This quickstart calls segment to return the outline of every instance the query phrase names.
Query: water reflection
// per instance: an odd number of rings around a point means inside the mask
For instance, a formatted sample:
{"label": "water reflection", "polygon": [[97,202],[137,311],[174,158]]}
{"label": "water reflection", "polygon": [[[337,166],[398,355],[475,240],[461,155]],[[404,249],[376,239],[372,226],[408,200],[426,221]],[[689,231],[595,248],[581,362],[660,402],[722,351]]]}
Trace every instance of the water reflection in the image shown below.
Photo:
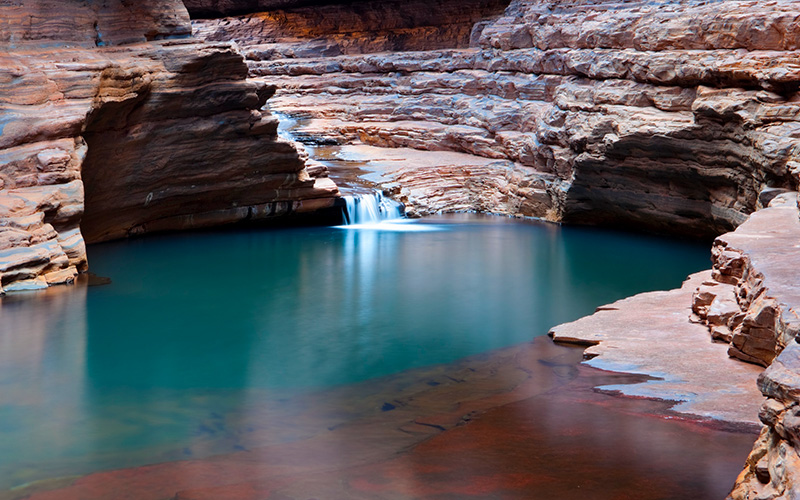
{"label": "water reflection", "polygon": [[434,231],[317,228],[173,235],[105,244],[89,248],[93,271],[113,279],[110,285],[90,288],[64,288],[33,296],[0,299],[0,488],[42,478],[202,456],[295,439],[342,422],[367,403],[356,397],[343,404],[309,405],[321,388],[339,387],[417,367],[443,363],[525,341],[545,333],[550,326],[590,313],[596,306],[646,289],[676,287],[685,275],[706,266],[706,246],[533,223],[486,223],[484,218],[405,225],[401,227],[434,227]]}
{"label": "water reflection", "polygon": [[0,486],[9,486],[8,479],[13,477],[15,482],[37,479],[44,461],[87,453],[86,437],[75,433],[86,417],[85,381],[86,357],[86,286],[76,286],[70,288],[60,287],[41,292],[14,295],[0,300],[0,409],[0,480]]}

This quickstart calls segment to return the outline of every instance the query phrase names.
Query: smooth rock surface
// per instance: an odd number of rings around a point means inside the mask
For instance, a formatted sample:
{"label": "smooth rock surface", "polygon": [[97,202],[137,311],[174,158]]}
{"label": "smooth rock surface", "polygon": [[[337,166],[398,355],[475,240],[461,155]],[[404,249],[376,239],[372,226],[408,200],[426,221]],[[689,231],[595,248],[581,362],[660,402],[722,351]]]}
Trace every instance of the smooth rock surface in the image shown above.
{"label": "smooth rock surface", "polygon": [[762,369],[728,358],[726,346],[712,342],[705,327],[690,321],[692,294],[699,285],[710,277],[710,272],[706,271],[691,276],[679,290],[643,293],[599,308],[594,315],[553,328],[549,334],[557,342],[590,345],[584,352],[590,366],[607,370],[648,375],[655,379],[639,384],[620,386],[606,386],[601,389],[618,391],[626,395],[676,401],[673,411],[752,426],[758,426],[758,409],[764,398],[754,383]]}

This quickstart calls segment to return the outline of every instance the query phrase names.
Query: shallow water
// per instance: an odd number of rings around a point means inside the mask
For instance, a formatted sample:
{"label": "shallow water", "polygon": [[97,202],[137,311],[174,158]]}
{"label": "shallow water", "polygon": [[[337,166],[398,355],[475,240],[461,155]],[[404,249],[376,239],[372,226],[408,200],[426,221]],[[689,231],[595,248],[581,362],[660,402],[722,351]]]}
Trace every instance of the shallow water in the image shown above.
{"label": "shallow water", "polygon": [[[313,418],[306,411],[281,407],[282,401],[419,367],[445,363],[522,342],[546,333],[549,327],[591,313],[595,307],[642,291],[677,287],[687,274],[708,267],[707,245],[644,236],[493,217],[457,216],[374,228],[310,228],[237,230],[161,236],[97,245],[88,249],[93,273],[111,278],[111,284],[13,296],[0,299],[0,489],[40,479],[247,449],[252,436],[264,430],[272,412],[286,418]],[[275,441],[297,438],[284,425]]]}

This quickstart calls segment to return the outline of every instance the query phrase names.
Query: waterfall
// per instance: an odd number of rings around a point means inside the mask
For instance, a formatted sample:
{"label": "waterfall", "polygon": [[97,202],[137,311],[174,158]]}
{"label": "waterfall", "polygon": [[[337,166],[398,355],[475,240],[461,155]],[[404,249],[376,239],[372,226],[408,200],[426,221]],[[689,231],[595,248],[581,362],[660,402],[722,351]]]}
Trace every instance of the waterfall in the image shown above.
{"label": "waterfall", "polygon": [[357,193],[343,196],[346,204],[345,213],[345,225],[358,225],[375,224],[385,221],[399,219],[403,217],[403,204],[386,197],[379,191],[365,193]]}

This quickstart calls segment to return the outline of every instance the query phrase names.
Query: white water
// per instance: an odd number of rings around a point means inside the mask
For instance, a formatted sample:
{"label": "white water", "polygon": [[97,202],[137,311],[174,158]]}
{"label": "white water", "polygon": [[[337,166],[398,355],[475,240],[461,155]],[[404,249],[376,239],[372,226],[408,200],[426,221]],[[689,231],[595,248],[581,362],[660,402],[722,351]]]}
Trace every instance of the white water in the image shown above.
{"label": "white water", "polygon": [[404,208],[402,204],[384,196],[381,192],[376,191],[371,193],[360,193],[344,196],[346,204],[346,225],[355,225],[372,224],[402,218]]}
{"label": "white water", "polygon": [[342,196],[346,201],[345,216],[345,225],[336,227],[347,229],[364,229],[384,231],[430,231],[441,229],[438,225],[424,224],[413,224],[411,220],[403,217],[404,208],[402,204],[386,197],[378,191],[363,193],[356,193]]}
{"label": "white water", "polygon": [[[346,204],[344,225],[336,227],[344,229],[359,229],[399,232],[426,231],[434,231],[446,229],[444,225],[424,224],[418,224],[411,220],[404,218],[404,205],[384,196],[382,192],[360,185],[351,185],[352,178],[341,181],[336,176],[336,170],[341,167],[338,163],[350,161],[362,161],[362,159],[342,156],[334,152],[333,156],[339,161],[327,161],[317,158],[321,162],[327,165],[331,173],[331,178],[340,185],[340,190],[352,193],[343,195]],[[273,115],[279,118],[278,135],[285,140],[297,141],[298,137],[293,132],[298,125],[299,120],[288,115],[273,111]],[[316,150],[315,146],[305,146],[313,159]]]}

